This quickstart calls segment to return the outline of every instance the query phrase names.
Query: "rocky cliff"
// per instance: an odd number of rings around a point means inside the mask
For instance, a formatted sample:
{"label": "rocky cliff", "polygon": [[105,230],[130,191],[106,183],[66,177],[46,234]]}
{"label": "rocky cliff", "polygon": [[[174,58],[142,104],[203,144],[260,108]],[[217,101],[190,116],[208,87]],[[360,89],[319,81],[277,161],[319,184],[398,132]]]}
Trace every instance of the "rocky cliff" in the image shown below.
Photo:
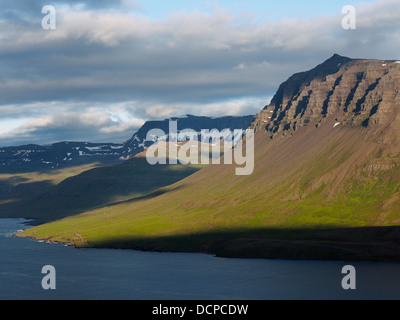
{"label": "rocky cliff", "polygon": [[330,118],[334,118],[334,126],[362,126],[375,135],[380,134],[381,143],[397,143],[399,135],[400,113],[400,61],[390,60],[392,61],[352,59],[335,54],[328,60],[309,71],[295,74],[282,84],[270,104],[261,111],[252,126],[257,129],[265,128],[272,138],[279,134],[290,135],[300,127],[305,126],[319,126]]}

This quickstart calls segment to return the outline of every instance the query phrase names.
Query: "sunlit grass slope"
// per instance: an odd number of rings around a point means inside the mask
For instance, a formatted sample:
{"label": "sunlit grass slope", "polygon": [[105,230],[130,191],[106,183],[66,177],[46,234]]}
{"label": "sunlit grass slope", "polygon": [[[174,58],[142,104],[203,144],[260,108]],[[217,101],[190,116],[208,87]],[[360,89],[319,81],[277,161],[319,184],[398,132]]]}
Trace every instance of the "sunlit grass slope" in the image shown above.
{"label": "sunlit grass slope", "polygon": [[[264,257],[331,258],[347,256],[356,259],[393,259],[393,242],[398,241],[397,233],[387,238],[377,236],[381,229],[369,229],[365,227],[391,226],[400,224],[400,176],[399,155],[397,150],[388,148],[383,152],[381,145],[365,138],[365,133],[360,127],[342,127],[333,129],[332,123],[328,122],[317,128],[304,126],[295,136],[271,140],[263,131],[256,134],[255,172],[249,176],[235,176],[235,165],[211,165],[188,177],[163,189],[157,196],[103,207],[27,230],[20,235],[53,241],[65,242],[81,247],[110,247],[152,250],[197,251],[216,253],[222,255]],[[383,240],[389,240],[372,251],[371,242],[378,244]]]}

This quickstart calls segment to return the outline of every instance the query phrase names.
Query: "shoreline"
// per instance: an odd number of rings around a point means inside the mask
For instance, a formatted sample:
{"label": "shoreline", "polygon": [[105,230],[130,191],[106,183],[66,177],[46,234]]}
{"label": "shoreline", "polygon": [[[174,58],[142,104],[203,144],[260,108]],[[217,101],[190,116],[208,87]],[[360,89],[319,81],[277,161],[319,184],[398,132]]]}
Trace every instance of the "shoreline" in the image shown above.
{"label": "shoreline", "polygon": [[[279,239],[256,237],[228,237],[217,234],[162,237],[153,239],[131,239],[123,241],[109,241],[105,240],[101,243],[92,243],[86,240],[79,234],[80,241],[61,238],[52,241],[52,237],[39,237],[23,234],[28,228],[15,233],[12,237],[29,238],[35,241],[43,241],[49,243],[61,244],[79,249],[107,249],[130,250],[148,252],[173,253],[195,253],[212,255],[223,258],[246,259],[291,260],[358,262],[388,262],[395,263],[400,262],[400,250],[397,238],[374,241],[334,241],[330,239]],[[400,231],[400,227],[384,227],[387,233],[396,233]],[[383,227],[374,229],[381,232]]]}

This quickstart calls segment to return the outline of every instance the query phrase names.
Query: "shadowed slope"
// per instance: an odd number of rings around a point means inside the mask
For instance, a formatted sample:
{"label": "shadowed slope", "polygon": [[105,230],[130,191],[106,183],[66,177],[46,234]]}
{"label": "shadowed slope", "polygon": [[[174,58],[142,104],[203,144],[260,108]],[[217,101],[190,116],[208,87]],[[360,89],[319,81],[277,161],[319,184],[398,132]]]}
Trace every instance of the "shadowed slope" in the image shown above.
{"label": "shadowed slope", "polygon": [[130,159],[119,165],[100,167],[85,171],[54,184],[49,181],[27,182],[16,185],[9,201],[4,200],[0,205],[1,215],[5,217],[20,217],[37,219],[35,223],[41,223],[51,221],[113,203],[116,203],[158,195],[162,192],[152,193],[161,188],[178,181],[199,170],[202,166],[172,166],[166,165],[152,166],[143,158],[138,157]]}

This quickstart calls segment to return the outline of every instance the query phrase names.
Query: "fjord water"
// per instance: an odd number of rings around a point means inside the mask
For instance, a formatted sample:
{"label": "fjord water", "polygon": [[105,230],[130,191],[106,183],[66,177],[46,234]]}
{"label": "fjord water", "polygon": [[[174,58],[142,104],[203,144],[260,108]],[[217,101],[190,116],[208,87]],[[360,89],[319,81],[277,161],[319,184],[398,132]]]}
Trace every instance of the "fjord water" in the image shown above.
{"label": "fjord water", "polygon": [[[115,299],[132,300],[235,300],[316,299],[400,299],[400,263],[353,263],[357,271],[357,290],[344,291],[340,285],[343,277],[341,271],[346,262],[300,261],[292,261],[249,259],[224,259],[202,254],[158,253],[108,249],[77,249],[59,244],[50,244],[12,236],[17,230],[26,228],[25,220],[17,219],[0,219],[0,300],[53,300],[111,300]],[[44,276],[41,272],[44,265],[53,265],[56,270],[56,290],[43,290],[41,283]]]}

